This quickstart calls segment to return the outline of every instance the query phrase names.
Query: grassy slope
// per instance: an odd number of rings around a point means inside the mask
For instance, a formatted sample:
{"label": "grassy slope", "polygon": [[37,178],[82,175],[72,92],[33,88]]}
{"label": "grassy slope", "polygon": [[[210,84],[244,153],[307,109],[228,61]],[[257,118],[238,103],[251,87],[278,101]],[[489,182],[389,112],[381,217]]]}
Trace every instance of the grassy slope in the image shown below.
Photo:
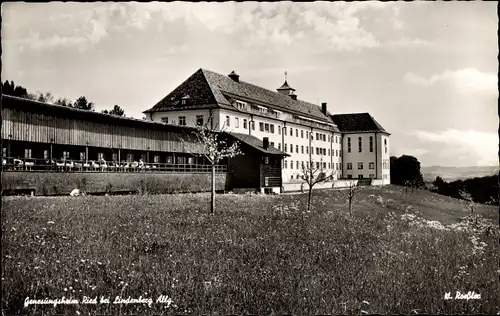
{"label": "grassy slope", "polygon": [[[218,197],[219,215],[207,216],[209,195],[186,195],[37,198],[9,198],[3,200],[2,219],[2,302],[8,314],[18,311],[24,314],[57,313],[73,315],[77,310],[86,314],[148,314],[168,312],[187,314],[271,313],[318,314],[359,313],[364,310],[370,313],[408,313],[417,308],[419,313],[496,313],[500,303],[499,299],[497,237],[480,235],[480,240],[488,245],[481,251],[471,242],[469,233],[437,230],[409,225],[398,216],[410,205],[426,218],[451,224],[466,214],[455,200],[422,190],[406,196],[400,187],[369,188],[359,197],[354,218],[347,216],[344,201],[336,191],[317,192],[313,201],[314,209],[311,214],[302,214],[305,195],[260,196],[228,195]],[[22,308],[25,296],[42,298],[110,296],[112,304],[115,296],[150,297],[154,300],[161,294],[171,297],[174,305],[155,304],[151,306],[102,304],[85,306],[33,306]],[[481,294],[481,300],[443,300],[444,292],[473,291]],[[484,206],[478,211],[493,219],[496,215],[495,208]],[[382,204],[376,199],[382,195]]]}

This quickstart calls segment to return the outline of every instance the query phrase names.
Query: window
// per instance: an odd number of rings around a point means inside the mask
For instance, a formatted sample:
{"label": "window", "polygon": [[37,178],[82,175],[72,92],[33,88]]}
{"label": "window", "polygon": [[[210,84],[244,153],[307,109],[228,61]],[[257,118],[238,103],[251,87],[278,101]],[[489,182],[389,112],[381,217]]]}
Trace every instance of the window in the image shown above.
{"label": "window", "polygon": [[290,153],[293,153],[293,144],[290,144]]}
{"label": "window", "polygon": [[271,133],[275,134],[274,133],[274,124],[270,124],[270,129]]}
{"label": "window", "polygon": [[112,153],[112,161],[117,161],[118,159],[117,160],[118,156],[117,158],[118,154],[116,153]]}
{"label": "window", "polygon": [[162,117],[161,119],[162,123],[168,124],[168,117]]}
{"label": "window", "polygon": [[250,121],[251,125],[251,129],[254,130],[255,130],[255,123],[252,119],[252,121]]}
{"label": "window", "polygon": [[370,136],[369,138],[369,142],[370,152],[373,152],[373,136]]}
{"label": "window", "polygon": [[197,115],[196,118],[196,125],[199,126],[203,126],[204,122],[203,123],[204,119],[203,121],[203,115]]}
{"label": "window", "polygon": [[358,177],[358,179],[363,179],[363,175],[361,174],[359,174]]}
{"label": "window", "polygon": [[[104,153],[98,153],[98,158],[96,159],[100,160],[104,160]],[[63,152],[63,154],[67,153],[68,152]],[[66,157],[65,158],[66,160]]]}
{"label": "window", "polygon": [[226,116],[226,126],[229,127],[230,125],[230,116]]}
{"label": "window", "polygon": [[130,153],[126,155],[127,161],[128,162],[134,161],[133,160],[133,154]]}
{"label": "window", "polygon": [[348,179],[352,179],[352,175],[350,174],[348,174],[347,177]]}
{"label": "window", "polygon": [[326,169],[326,162],[323,162],[323,168]]}
{"label": "window", "polygon": [[304,132],[302,129],[300,133],[301,134],[301,138],[304,138]]}
{"label": "window", "polygon": [[360,137],[358,137],[358,151],[361,152],[362,152],[362,138]]}
{"label": "window", "polygon": [[[299,169],[299,161],[296,161],[296,169]],[[297,178],[298,180],[298,177]]]}
{"label": "window", "polygon": [[290,169],[293,169],[293,162],[291,159],[290,164]]}
{"label": "window", "polygon": [[339,157],[342,157],[342,151],[340,148],[339,153]]}
{"label": "window", "polygon": [[32,158],[32,149],[25,149],[24,159],[25,158]]}
{"label": "window", "polygon": [[239,118],[237,117],[235,117],[235,127],[238,128],[239,128]]}
{"label": "window", "polygon": [[304,146],[301,146],[301,153],[304,154]]}
{"label": "window", "polygon": [[369,174],[369,178],[372,179],[374,178],[374,174]]}
{"label": "window", "polygon": [[310,150],[311,154],[314,154],[314,148],[312,145]]}
{"label": "window", "polygon": [[243,128],[246,129],[247,129],[247,119],[243,119]]}
{"label": "window", "polygon": [[290,128],[290,136],[293,136],[293,128]]}
{"label": "window", "polygon": [[319,155],[319,149],[320,148],[316,147],[316,155]]}
{"label": "window", "polygon": [[287,130],[285,126],[283,129],[283,133],[286,137],[287,133]]}
{"label": "window", "polygon": [[[70,153],[67,151],[63,151],[63,160],[70,159]],[[104,158],[104,154],[103,153],[99,153],[103,156]]]}
{"label": "window", "polygon": [[306,131],[306,138],[309,138],[309,133],[310,132]]}
{"label": "window", "polygon": [[158,155],[154,155],[153,160],[154,163],[159,163],[160,161],[160,156]]}
{"label": "window", "polygon": [[362,170],[363,168],[363,162],[358,162],[358,170]]}
{"label": "window", "polygon": [[328,156],[331,156],[331,153],[329,148],[328,151]]}
{"label": "window", "polygon": [[316,133],[316,139],[319,140],[319,133]]}
{"label": "window", "polygon": [[187,101],[186,103],[187,100],[186,99],[182,99],[181,102],[182,105],[186,105]]}
{"label": "window", "polygon": [[270,144],[273,148],[275,143],[274,142],[270,142]]}
{"label": "window", "polygon": [[309,146],[306,146],[306,154],[309,154]]}
{"label": "window", "polygon": [[296,145],[296,153],[299,153],[299,147],[300,146]]}
{"label": "window", "polygon": [[[7,148],[5,147],[3,147],[2,150],[2,157],[6,157],[7,156],[7,152],[6,154],[7,151]],[[46,159],[48,158],[43,158]]]}
{"label": "window", "polygon": [[296,131],[296,137],[298,138],[299,137],[299,133],[297,128],[295,131]]}
{"label": "window", "polygon": [[264,130],[265,132],[269,132],[270,130],[269,125],[270,124],[266,123],[264,125]]}
{"label": "window", "polygon": [[281,135],[281,128],[278,124],[277,131],[278,129],[278,134]]}
{"label": "window", "polygon": [[387,139],[384,139],[385,153],[387,153]]}
{"label": "window", "polygon": [[278,150],[281,150],[281,143],[278,143]]}
{"label": "window", "polygon": [[338,150],[335,150],[335,156],[338,156],[339,153]]}
{"label": "window", "polygon": [[266,156],[264,160],[264,164],[269,164],[269,157]]}
{"label": "window", "polygon": [[352,163],[347,163],[347,170],[352,170]]}
{"label": "window", "polygon": [[374,162],[369,162],[369,169],[374,169]]}
{"label": "window", "polygon": [[184,116],[179,116],[179,125],[185,126],[186,124],[186,117]]}
{"label": "window", "polygon": [[259,122],[259,129],[260,131],[264,131],[264,123],[263,122]]}
{"label": "window", "polygon": [[328,169],[332,168],[331,167],[330,163],[328,163]]}
{"label": "window", "polygon": [[320,163],[318,162],[316,162],[316,168],[319,169],[320,167]]}
{"label": "window", "polygon": [[[45,150],[44,149],[43,154],[44,159],[49,159],[49,150]],[[4,154],[4,158],[6,156],[5,152]],[[82,160],[84,160],[83,158]]]}
{"label": "window", "polygon": [[351,138],[349,137],[347,138],[348,144],[347,143],[348,146],[348,153],[351,153]]}
{"label": "window", "polygon": [[284,147],[284,152],[287,152],[287,145],[285,142]]}
{"label": "window", "polygon": [[186,164],[186,157],[177,157],[177,163],[180,164]]}

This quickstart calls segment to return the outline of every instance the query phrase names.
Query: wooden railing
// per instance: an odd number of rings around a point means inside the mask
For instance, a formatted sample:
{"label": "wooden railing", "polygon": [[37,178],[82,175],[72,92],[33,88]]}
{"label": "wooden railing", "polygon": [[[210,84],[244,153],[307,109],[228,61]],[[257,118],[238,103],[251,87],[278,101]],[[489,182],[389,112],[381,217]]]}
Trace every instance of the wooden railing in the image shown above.
{"label": "wooden railing", "polygon": [[[53,160],[26,158],[27,159],[11,158],[2,158],[2,171],[22,171],[67,172],[165,172],[174,173],[178,172],[182,173],[211,172],[211,165],[189,164],[157,163],[144,163],[139,161],[127,162],[95,161],[91,160],[87,161],[71,160]],[[215,165],[215,172],[220,173],[227,172],[227,165]]]}

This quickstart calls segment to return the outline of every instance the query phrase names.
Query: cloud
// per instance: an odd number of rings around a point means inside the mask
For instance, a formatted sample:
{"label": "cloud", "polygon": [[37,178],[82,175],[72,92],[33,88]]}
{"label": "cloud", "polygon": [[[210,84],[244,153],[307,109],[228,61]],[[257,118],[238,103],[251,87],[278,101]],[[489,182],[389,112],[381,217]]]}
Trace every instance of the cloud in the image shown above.
{"label": "cloud", "polygon": [[497,89],[498,79],[496,73],[481,72],[474,68],[466,68],[453,71],[447,70],[442,73],[433,75],[427,78],[423,77],[412,72],[405,74],[403,79],[406,83],[428,87],[441,83],[451,83],[459,91],[468,91],[493,92],[498,93],[498,87]]}
{"label": "cloud", "polygon": [[425,159],[435,161],[441,165],[448,165],[451,160],[462,166],[477,166],[494,165],[498,164],[498,147],[499,139],[496,133],[485,132],[474,130],[468,130],[449,129],[435,132],[417,130],[409,133],[426,146],[418,146],[427,148],[428,152],[424,153]]}
{"label": "cloud", "polygon": [[402,39],[387,42],[388,45],[394,47],[412,48],[419,47],[427,47],[432,44],[431,42],[417,38],[410,39],[406,37],[400,38]]}

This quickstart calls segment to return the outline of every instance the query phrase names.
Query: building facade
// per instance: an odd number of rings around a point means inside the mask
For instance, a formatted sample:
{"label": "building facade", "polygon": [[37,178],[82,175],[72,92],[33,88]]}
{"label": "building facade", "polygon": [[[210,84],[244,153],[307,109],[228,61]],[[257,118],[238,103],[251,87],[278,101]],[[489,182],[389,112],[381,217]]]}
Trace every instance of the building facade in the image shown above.
{"label": "building facade", "polygon": [[[297,99],[294,89],[289,86],[286,79],[282,86],[273,91],[242,81],[234,71],[227,76],[203,69],[200,69],[151,108],[145,111],[146,117],[151,121],[190,126],[209,124],[216,130],[252,135],[260,139],[268,138],[271,146],[290,155],[283,160],[282,177],[284,183],[301,182],[300,178],[310,162],[333,180],[350,177],[357,178],[361,176],[365,178],[382,179],[387,175],[382,168],[368,169],[377,165],[384,166],[385,152],[381,152],[380,160],[375,159],[371,153],[363,151],[361,156],[350,153],[346,154],[347,140],[345,136],[358,131],[350,129],[341,130],[334,120],[335,116],[328,112],[326,102],[320,106]],[[382,142],[389,142],[389,134],[382,129],[373,138],[373,149],[382,147]],[[361,173],[347,173],[347,166],[359,160],[363,164]],[[369,146],[369,137],[364,130],[359,130],[361,136],[348,136],[361,138],[362,146]]]}
{"label": "building facade", "polygon": [[342,142],[344,162],[342,168],[346,179],[371,179],[375,180],[380,184],[390,184],[390,155],[389,138],[390,134],[386,132],[378,122],[368,113],[356,113],[354,114],[347,114],[333,115],[332,118],[339,128],[343,135],[343,144]]}

